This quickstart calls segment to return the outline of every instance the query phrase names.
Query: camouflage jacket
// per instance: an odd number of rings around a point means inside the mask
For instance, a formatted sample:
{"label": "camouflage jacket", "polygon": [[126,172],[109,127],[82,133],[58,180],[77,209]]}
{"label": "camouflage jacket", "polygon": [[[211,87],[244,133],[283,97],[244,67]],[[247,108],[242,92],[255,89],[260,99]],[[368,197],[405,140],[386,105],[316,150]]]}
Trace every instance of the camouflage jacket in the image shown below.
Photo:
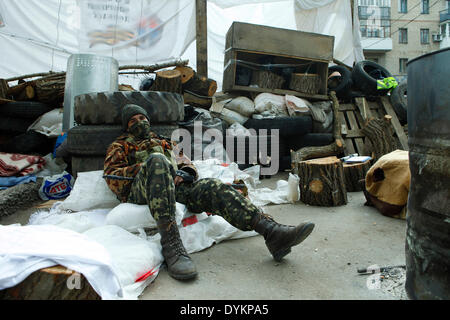
{"label": "camouflage jacket", "polygon": [[175,170],[183,170],[194,176],[194,180],[198,178],[198,174],[196,168],[187,157],[180,155],[176,156],[173,149],[177,145],[172,141],[168,141],[151,132],[150,139],[136,140],[134,136],[128,133],[121,135],[111,144],[107,150],[104,166],[104,177],[109,187],[117,196],[121,202],[126,202],[130,191],[132,182],[143,164],[150,154],[155,153],[159,153],[164,154],[173,166]]}

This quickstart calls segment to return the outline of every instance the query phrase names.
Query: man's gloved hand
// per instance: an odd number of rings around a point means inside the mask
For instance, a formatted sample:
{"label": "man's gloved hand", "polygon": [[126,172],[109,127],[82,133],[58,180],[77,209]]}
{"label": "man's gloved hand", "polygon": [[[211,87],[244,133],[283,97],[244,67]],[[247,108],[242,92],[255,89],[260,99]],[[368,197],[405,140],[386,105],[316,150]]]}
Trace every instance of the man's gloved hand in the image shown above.
{"label": "man's gloved hand", "polygon": [[194,177],[185,171],[181,170],[177,170],[176,172],[176,176],[178,176],[182,178],[184,183],[193,183],[194,181]]}

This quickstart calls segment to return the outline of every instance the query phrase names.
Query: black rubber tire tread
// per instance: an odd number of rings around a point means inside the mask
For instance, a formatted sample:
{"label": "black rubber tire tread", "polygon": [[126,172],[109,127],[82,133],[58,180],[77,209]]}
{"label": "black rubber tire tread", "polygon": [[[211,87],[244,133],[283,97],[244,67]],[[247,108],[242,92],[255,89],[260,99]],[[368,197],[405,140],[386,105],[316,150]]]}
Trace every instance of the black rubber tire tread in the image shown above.
{"label": "black rubber tire tread", "polygon": [[15,101],[0,105],[0,115],[9,117],[31,119],[36,119],[40,116],[54,109],[46,104],[34,101]]}
{"label": "black rubber tire tread", "polygon": [[[300,136],[312,132],[313,128],[312,116],[299,116],[297,117],[280,117],[269,119],[249,119],[244,123],[244,127],[248,128],[252,128],[256,130],[259,135],[259,129],[279,129],[279,135],[283,137],[295,135]],[[270,131],[267,131],[267,134],[270,134]]]}
{"label": "black rubber tire tread", "polygon": [[[76,127],[75,127],[68,131],[67,140],[67,149],[70,154],[75,155],[80,155],[84,156],[91,155],[106,156],[106,151],[110,144],[119,136],[123,133],[121,125],[81,125]],[[179,127],[175,124],[153,124],[150,129],[157,134],[166,138],[170,139],[173,131]]]}
{"label": "black rubber tire tread", "polygon": [[301,136],[292,136],[285,139],[288,150],[292,150],[296,151],[303,147],[316,146],[324,146],[332,143],[334,140],[333,134],[329,133],[311,133]]}
{"label": "black rubber tire tread", "polygon": [[72,156],[71,161],[71,172],[73,177],[76,178],[79,172],[96,171],[105,169],[104,168],[104,164],[105,156]]}
{"label": "black rubber tire tread", "polygon": [[55,142],[56,142],[56,138],[49,138],[46,136],[37,132],[30,130],[25,133],[18,135],[14,137],[6,143],[0,145],[0,151],[4,152],[13,153],[27,154],[36,153],[44,153],[46,154],[53,151],[53,147]]}
{"label": "black rubber tire tread", "polygon": [[9,117],[5,117],[1,116],[0,119],[0,132],[5,132],[9,133],[18,134],[25,133],[31,125],[36,120],[34,119],[15,118]]}
{"label": "black rubber tire tread", "polygon": [[352,72],[352,80],[354,85],[361,90],[364,94],[373,96],[384,95],[387,93],[387,90],[377,90],[377,79],[373,77],[369,74],[370,70],[380,70],[384,78],[388,77],[392,77],[391,73],[386,69],[382,66],[372,61],[365,60],[359,62],[354,65]]}
{"label": "black rubber tire tread", "polygon": [[407,81],[405,80],[400,83],[397,87],[392,90],[390,97],[390,101],[397,116],[401,124],[403,125],[407,123]]}
{"label": "black rubber tire tread", "polygon": [[334,72],[336,71],[340,73],[341,75],[339,83],[336,87],[328,87],[328,91],[335,91],[338,98],[347,98],[353,84],[352,77],[352,72],[347,68],[343,66],[337,65],[329,67],[328,72],[329,75]]}
{"label": "black rubber tire tread", "polygon": [[74,118],[77,123],[86,125],[101,124],[121,124],[121,110],[127,104],[135,104],[141,106],[147,111],[152,123],[168,123],[182,121],[184,117],[184,100],[182,95],[170,92],[142,91],[118,91],[116,92],[106,92],[83,94],[75,97],[74,106]]}
{"label": "black rubber tire tread", "polygon": [[[249,153],[250,149],[249,144],[249,137],[245,137],[245,141],[243,145],[238,146],[238,141],[242,141],[236,137],[233,139],[234,147],[234,159],[229,160],[236,162],[238,159],[238,153],[242,152],[246,155],[244,155],[245,164],[250,164]],[[267,155],[273,158],[276,155],[272,155],[271,152],[272,140],[275,139],[275,136],[265,135],[258,135],[256,142],[257,144],[256,151],[258,155],[260,152],[260,148],[259,143],[260,139],[265,138],[267,142]],[[278,154],[279,159],[287,154],[286,144],[283,138],[279,137],[278,144],[279,151]],[[225,144],[226,150],[230,152],[230,150],[227,144]]]}

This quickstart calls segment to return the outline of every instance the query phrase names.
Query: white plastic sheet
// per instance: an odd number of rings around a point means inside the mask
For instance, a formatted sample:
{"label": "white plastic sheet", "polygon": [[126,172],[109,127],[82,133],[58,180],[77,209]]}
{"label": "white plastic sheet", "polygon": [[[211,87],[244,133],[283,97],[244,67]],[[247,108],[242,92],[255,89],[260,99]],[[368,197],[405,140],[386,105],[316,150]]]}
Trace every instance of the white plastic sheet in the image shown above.
{"label": "white plastic sheet", "polygon": [[[102,9],[102,3],[113,3],[107,0],[83,0],[79,6],[76,0],[18,0],[14,1],[0,0],[0,12],[5,26],[0,28],[0,45],[5,51],[5,56],[0,62],[0,78],[6,78],[35,72],[62,71],[66,70],[68,57],[75,53],[93,53],[115,57],[121,64],[149,64],[175,57],[189,59],[191,67],[196,68],[195,25],[195,2],[189,0],[145,1],[121,1],[119,5],[111,5]],[[222,87],[225,35],[233,21],[238,21],[289,29],[322,33],[336,36],[334,57],[351,66],[353,62],[351,51],[362,52],[356,27],[353,40],[352,34],[350,8],[347,0],[296,0],[277,1],[265,0],[233,0],[227,1],[209,0],[207,8],[208,44],[208,76],[218,82],[218,91]],[[113,33],[108,31],[108,21],[115,25],[117,20],[126,22]],[[139,77],[129,77],[119,79],[138,88]],[[91,42],[104,36],[112,45]],[[96,23],[98,15],[102,16],[101,11],[105,18]],[[298,20],[302,25],[296,25],[296,13]]]}
{"label": "white plastic sheet", "polygon": [[39,269],[59,264],[83,274],[97,293],[104,299],[116,299],[122,297],[123,293],[117,274],[113,271],[112,260],[108,251],[100,244],[79,233],[51,225],[13,226],[0,226],[0,290],[14,286],[22,281],[33,272]]}

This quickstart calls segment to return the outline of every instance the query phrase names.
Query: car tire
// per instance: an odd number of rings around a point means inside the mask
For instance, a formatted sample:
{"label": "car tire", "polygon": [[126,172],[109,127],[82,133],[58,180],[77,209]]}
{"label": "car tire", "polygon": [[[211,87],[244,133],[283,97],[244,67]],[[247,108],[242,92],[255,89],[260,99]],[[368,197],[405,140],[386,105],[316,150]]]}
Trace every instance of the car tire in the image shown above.
{"label": "car tire", "polygon": [[354,85],[359,89],[366,95],[373,96],[386,95],[388,90],[377,90],[377,81],[383,78],[392,77],[391,73],[386,69],[380,65],[372,61],[364,60],[356,63],[352,71],[352,80]]}
{"label": "car tire", "polygon": [[54,109],[46,104],[38,102],[32,101],[15,101],[0,105],[0,115],[8,117],[19,118],[32,119],[36,119],[40,116]]}
{"label": "car tire", "polygon": [[106,124],[121,124],[121,111],[124,106],[128,104],[135,104],[140,106],[146,110],[152,123],[168,123],[180,121],[184,120],[184,103],[183,96],[177,93],[168,92],[146,91],[118,91],[116,92],[106,92],[83,94],[75,97],[74,106],[74,118],[77,123],[85,125]]}
{"label": "car tire", "polygon": [[[105,156],[107,149],[112,142],[123,133],[121,125],[80,125],[69,130],[67,137],[67,149],[70,154],[75,155],[83,155],[81,156],[92,155]],[[177,124],[153,124],[150,129],[157,134],[165,138],[170,139],[173,131],[179,128]]]}
{"label": "car tire", "polygon": [[260,129],[266,129],[268,130],[267,134],[271,134],[269,130],[278,129],[281,137],[296,135],[300,136],[312,132],[313,128],[313,122],[311,116],[299,116],[297,117],[282,117],[262,119],[249,119],[244,123],[244,127],[251,129],[255,129],[258,134]]}
{"label": "car tire", "polygon": [[397,116],[401,124],[404,125],[407,123],[407,81],[402,81],[397,87],[392,90],[390,97],[390,101]]}
{"label": "car tire", "polygon": [[334,87],[329,84],[328,86],[328,90],[329,92],[334,91],[336,92],[336,96],[340,99],[346,99],[348,96],[350,91],[353,84],[352,78],[352,74],[350,70],[343,66],[337,65],[329,67],[328,72],[329,75],[336,71],[340,73],[341,75],[339,78],[338,84]]}

